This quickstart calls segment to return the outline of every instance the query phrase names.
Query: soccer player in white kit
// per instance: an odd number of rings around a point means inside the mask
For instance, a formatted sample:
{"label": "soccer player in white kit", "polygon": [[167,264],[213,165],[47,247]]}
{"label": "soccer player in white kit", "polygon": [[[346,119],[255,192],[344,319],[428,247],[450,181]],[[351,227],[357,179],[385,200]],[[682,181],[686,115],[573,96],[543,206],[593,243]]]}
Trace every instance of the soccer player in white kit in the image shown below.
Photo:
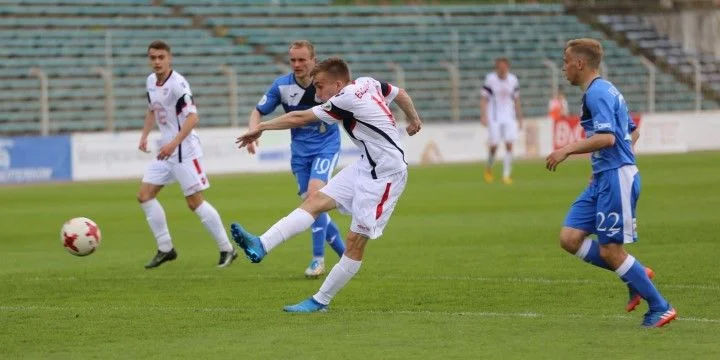
{"label": "soccer player in white kit", "polygon": [[173,70],[171,66],[172,55],[169,45],[162,41],[153,41],[148,48],[148,57],[153,73],[148,76],[146,84],[148,107],[138,149],[148,153],[147,137],[155,122],[161,133],[161,147],[155,160],[150,163],[143,178],[137,197],[157,242],[158,250],[155,256],[145,267],[150,269],[177,258],[177,254],[172,243],[164,210],[156,197],[164,186],[176,181],[179,183],[190,209],[195,212],[215,240],[220,250],[219,268],[230,265],[237,255],[229,239],[219,214],[211,204],[204,200],[202,191],[210,187],[209,181],[203,169],[201,158],[203,154],[197,134],[194,129],[199,120],[189,84],[181,74]]}
{"label": "soccer player in white kit", "polygon": [[317,64],[312,73],[317,95],[324,104],[302,111],[294,111],[274,119],[263,122],[236,140],[241,148],[251,144],[259,138],[264,130],[278,130],[297,127],[319,120],[330,124],[340,122],[353,142],[360,148],[362,154],[358,160],[344,168],[323,187],[306,198],[301,206],[280,220],[259,237],[248,232],[237,223],[231,224],[231,232],[234,239],[252,262],[258,263],[274,248],[286,240],[310,228],[316,217],[322,213],[336,208],[343,213],[352,215],[350,230],[347,237],[345,253],[332,269],[315,295],[295,305],[284,307],[286,312],[310,312],[325,311],[330,301],[350,280],[359,271],[367,241],[380,237],[404,189],[407,178],[407,165],[400,139],[400,133],[388,105],[394,101],[405,114],[409,123],[405,131],[411,136],[417,133],[422,125],[411,98],[404,90],[368,77],[361,77],[352,82],[347,64],[341,58],[333,57]]}
{"label": "soccer player in white kit", "polygon": [[495,159],[497,148],[500,142],[505,142],[506,150],[503,166],[503,182],[508,185],[512,184],[511,172],[513,143],[517,138],[518,132],[522,127],[523,116],[521,107],[518,77],[509,72],[510,64],[508,58],[497,58],[495,62],[495,71],[487,74],[482,88],[480,105],[481,111],[481,123],[488,128],[489,138],[488,142],[489,150],[488,162],[484,174],[485,181],[489,183],[494,180],[492,169]]}

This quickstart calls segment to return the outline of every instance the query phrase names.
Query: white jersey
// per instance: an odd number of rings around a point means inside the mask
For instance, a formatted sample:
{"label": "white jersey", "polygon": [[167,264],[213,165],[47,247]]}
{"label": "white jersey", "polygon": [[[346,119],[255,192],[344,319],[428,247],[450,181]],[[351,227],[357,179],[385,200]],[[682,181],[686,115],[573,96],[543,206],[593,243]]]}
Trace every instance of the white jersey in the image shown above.
{"label": "white jersey", "polygon": [[351,139],[361,149],[361,167],[374,179],[382,178],[403,171],[408,167],[404,157],[404,151],[400,142],[400,134],[392,114],[388,106],[397,95],[400,90],[396,87],[368,77],[361,77],[345,87],[336,95],[324,104],[312,107],[314,114],[323,121],[330,124],[340,121]]}
{"label": "white jersey", "polygon": [[482,96],[488,99],[487,111],[488,121],[491,123],[495,122],[499,123],[516,122],[515,106],[515,102],[519,97],[519,83],[517,78],[513,73],[508,73],[505,79],[500,79],[495,71],[486,75],[484,83],[481,92]]}
{"label": "white jersey", "polygon": [[[149,109],[154,112],[156,123],[161,133],[160,147],[173,140],[182,128],[188,115],[197,111],[189,84],[180,73],[171,70],[170,74],[164,83],[157,83],[157,76],[153,73],[148,76],[146,84]],[[197,133],[193,129],[172,154],[171,159],[180,162],[201,157],[202,151]]]}

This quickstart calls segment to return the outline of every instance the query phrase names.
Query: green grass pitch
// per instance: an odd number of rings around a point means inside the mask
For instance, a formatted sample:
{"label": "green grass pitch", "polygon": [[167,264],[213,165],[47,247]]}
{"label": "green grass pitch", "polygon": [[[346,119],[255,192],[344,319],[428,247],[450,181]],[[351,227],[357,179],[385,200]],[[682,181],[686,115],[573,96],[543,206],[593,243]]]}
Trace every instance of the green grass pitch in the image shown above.
{"label": "green grass pitch", "polygon": [[[563,163],[556,174],[547,172],[540,161],[517,162],[513,186],[483,183],[480,164],[415,167],[410,170],[408,186],[382,238],[370,243],[360,272],[336,298],[327,314],[302,315],[282,313],[281,309],[314,293],[322,280],[305,280],[301,274],[310,258],[310,235],[306,232],[282,245],[260,264],[251,264],[241,257],[229,269],[215,269],[218,254],[213,240],[185,205],[177,185],[169,186],[160,196],[180,258],[151,272],[142,267],[155,252],[155,244],[135,197],[138,181],[0,187],[0,358],[75,359],[210,358],[315,359],[535,359],[701,359],[720,358],[720,277],[718,255],[720,248],[720,172],[718,152],[640,157],[639,162],[643,186],[638,212],[639,243],[629,246],[631,253],[657,271],[656,284],[679,311],[679,319],[665,328],[648,330],[639,326],[646,304],[630,315],[624,312],[627,290],[614,274],[583,263],[560,249],[556,237],[568,206],[587,183],[590,165],[580,158]],[[267,175],[214,176],[206,197],[220,212],[226,224],[240,220],[250,231],[261,232],[296,206],[295,186],[290,173]],[[76,215],[93,218],[103,230],[103,242],[96,253],[83,259],[67,254],[60,244],[59,231],[63,222]],[[332,216],[342,229],[348,229],[349,218],[333,212]],[[338,260],[328,247],[328,268]]]}

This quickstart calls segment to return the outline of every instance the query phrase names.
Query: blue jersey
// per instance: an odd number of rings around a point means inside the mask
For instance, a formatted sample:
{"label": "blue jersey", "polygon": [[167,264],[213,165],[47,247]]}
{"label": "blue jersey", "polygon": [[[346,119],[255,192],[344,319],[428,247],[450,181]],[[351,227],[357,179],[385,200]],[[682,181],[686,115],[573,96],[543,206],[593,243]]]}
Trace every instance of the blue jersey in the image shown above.
{"label": "blue jersey", "polygon": [[615,142],[614,146],[595,151],[591,157],[591,162],[594,175],[607,170],[620,168],[625,165],[635,165],[635,159],[632,149],[631,133],[636,127],[630,116],[628,109],[622,94],[608,81],[598,77],[591,82],[583,96],[582,107],[581,125],[586,133],[586,138],[598,133],[609,133],[615,135]]}
{"label": "blue jersey", "polygon": [[[304,88],[298,84],[293,73],[289,73],[276,79],[257,105],[256,108],[263,116],[273,112],[278,105],[282,105],[285,112],[309,109],[322,103],[316,97],[314,85]],[[340,146],[340,136],[338,124],[329,125],[321,121],[317,121],[299,128],[291,129],[291,151],[293,157],[310,157],[325,153],[333,154],[339,152]]]}

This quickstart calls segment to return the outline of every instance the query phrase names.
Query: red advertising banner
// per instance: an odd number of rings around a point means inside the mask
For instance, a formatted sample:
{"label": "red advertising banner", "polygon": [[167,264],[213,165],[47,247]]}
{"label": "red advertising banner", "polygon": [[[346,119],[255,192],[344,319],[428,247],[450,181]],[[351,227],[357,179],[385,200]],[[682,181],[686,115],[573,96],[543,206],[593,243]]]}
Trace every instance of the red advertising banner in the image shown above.
{"label": "red advertising banner", "polygon": [[[553,125],[553,149],[556,150],[572,143],[576,142],[585,138],[585,133],[580,123],[580,117],[577,115],[570,115],[568,116],[564,116],[552,119]],[[641,114],[631,114],[632,118],[636,125],[640,128],[641,118]]]}

